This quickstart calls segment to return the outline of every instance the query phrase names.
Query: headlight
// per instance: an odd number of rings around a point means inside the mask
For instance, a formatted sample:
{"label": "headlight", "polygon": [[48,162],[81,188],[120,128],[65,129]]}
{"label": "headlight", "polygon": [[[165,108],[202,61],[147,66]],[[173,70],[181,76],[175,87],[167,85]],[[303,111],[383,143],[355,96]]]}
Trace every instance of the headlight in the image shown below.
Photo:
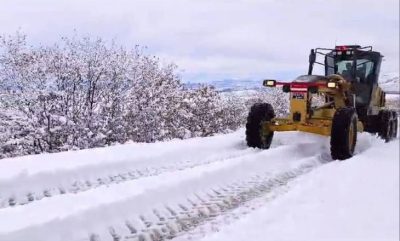
{"label": "headlight", "polygon": [[337,87],[337,83],[335,82],[328,82],[327,85],[328,88],[336,88]]}
{"label": "headlight", "polygon": [[264,80],[263,84],[264,86],[273,87],[276,85],[276,81],[274,80]]}

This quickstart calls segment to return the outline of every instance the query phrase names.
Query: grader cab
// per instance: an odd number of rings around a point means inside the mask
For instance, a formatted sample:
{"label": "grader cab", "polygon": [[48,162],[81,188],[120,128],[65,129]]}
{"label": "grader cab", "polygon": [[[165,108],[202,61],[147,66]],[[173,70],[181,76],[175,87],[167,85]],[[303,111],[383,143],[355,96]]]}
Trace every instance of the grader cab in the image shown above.
{"label": "grader cab", "polygon": [[[385,109],[385,93],[378,85],[378,77],[383,56],[379,52],[373,51],[371,47],[363,47],[356,45],[349,45],[345,46],[337,46],[333,49],[321,48],[312,49],[310,54],[308,75],[299,76],[293,82],[279,82],[275,80],[264,80],[263,85],[272,88],[280,86],[284,92],[290,93],[290,115],[285,118],[276,118],[272,106],[267,103],[258,103],[252,106],[247,119],[246,130],[246,138],[248,146],[265,149],[269,148],[275,131],[302,131],[326,136],[330,136],[331,152],[332,159],[344,160],[353,156],[357,138],[357,132],[364,132],[376,133],[387,142],[397,136],[397,112]],[[312,75],[315,63],[323,66],[326,75]],[[322,56],[324,61],[319,63],[316,56]]]}

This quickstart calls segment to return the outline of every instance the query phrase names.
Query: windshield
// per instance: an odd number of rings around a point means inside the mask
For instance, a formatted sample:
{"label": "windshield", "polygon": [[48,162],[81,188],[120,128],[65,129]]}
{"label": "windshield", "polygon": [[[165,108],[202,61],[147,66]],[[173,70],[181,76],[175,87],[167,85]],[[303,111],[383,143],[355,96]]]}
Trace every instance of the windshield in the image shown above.
{"label": "windshield", "polygon": [[368,78],[373,72],[374,67],[374,63],[371,61],[367,59],[360,59],[358,60],[357,61],[356,72],[356,76],[358,79],[359,77],[361,82],[365,82],[368,81],[369,78]]}
{"label": "windshield", "polygon": [[355,75],[357,81],[364,82],[368,81],[368,77],[373,73],[374,66],[373,62],[367,59],[358,59],[356,62],[356,69],[354,74],[353,71],[353,60],[342,60],[335,63],[335,69],[337,70],[336,73],[342,75],[343,77],[354,78]]}
{"label": "windshield", "polygon": [[341,75],[344,76],[352,76],[352,72],[353,62],[352,60],[343,60],[335,63],[337,71],[336,73]]}

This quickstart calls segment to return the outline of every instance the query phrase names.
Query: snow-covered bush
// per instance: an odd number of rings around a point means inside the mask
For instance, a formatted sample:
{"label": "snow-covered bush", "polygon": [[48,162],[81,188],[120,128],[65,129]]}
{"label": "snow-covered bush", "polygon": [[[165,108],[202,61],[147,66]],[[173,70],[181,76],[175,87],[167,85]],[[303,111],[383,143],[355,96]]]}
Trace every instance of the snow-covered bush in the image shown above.
{"label": "snow-covered bush", "polygon": [[287,109],[284,105],[282,94],[277,92],[259,92],[247,99],[236,96],[223,96],[210,86],[200,86],[195,89],[188,89],[183,86],[174,64],[162,64],[157,57],[146,54],[141,47],[135,46],[131,49],[126,49],[111,43],[106,43],[102,39],[80,38],[62,38],[59,43],[51,46],[42,46],[36,47],[28,45],[24,34],[18,33],[14,36],[0,37],[0,158],[11,156],[97,147],[125,142],[129,140],[137,142],[151,142],[176,138],[186,138],[198,136],[205,136],[236,129],[244,124],[250,103],[265,101],[272,103],[279,114]]}

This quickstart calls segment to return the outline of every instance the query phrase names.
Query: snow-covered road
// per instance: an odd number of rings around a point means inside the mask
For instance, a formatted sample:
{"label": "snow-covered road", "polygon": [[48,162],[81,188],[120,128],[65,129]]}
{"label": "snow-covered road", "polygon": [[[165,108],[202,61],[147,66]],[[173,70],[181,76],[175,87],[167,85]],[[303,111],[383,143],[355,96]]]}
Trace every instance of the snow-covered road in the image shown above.
{"label": "snow-covered road", "polygon": [[331,162],[306,175],[299,177],[288,185],[289,192],[267,203],[259,209],[230,226],[219,225],[220,232],[208,236],[202,241],[238,241],[247,240],[260,241],[264,240],[283,241],[318,241],[322,240],[329,241],[394,241],[399,240],[399,140],[388,143],[380,143],[347,161],[343,162]]}
{"label": "snow-covered road", "polygon": [[[200,238],[205,235],[212,240],[254,240],[259,234],[253,229],[253,238],[247,239],[243,236],[232,234],[227,220],[239,220],[237,225],[250,217],[264,212],[266,221],[278,237],[284,237],[278,227],[293,222],[299,222],[305,211],[278,218],[279,212],[297,205],[311,212],[313,208],[323,209],[324,205],[312,203],[317,199],[310,194],[313,186],[323,194],[339,191],[340,200],[345,199],[346,189],[342,190],[351,181],[351,177],[341,176],[342,172],[358,171],[350,164],[356,162],[361,169],[363,160],[368,159],[366,168],[380,167],[377,152],[386,151],[382,169],[387,178],[376,182],[387,187],[381,192],[391,200],[385,210],[397,211],[391,205],[398,201],[398,193],[392,193],[392,187],[388,187],[386,182],[398,181],[398,172],[386,173],[396,160],[398,171],[398,141],[387,144],[367,134],[360,135],[355,157],[345,162],[330,162],[328,138],[300,133],[277,133],[271,149],[264,151],[247,148],[244,141],[244,130],[235,133],[206,138],[198,138],[150,144],[130,144],[98,149],[0,160],[0,240],[8,241],[17,240],[70,240],[160,240],[174,238],[181,240]],[[391,222],[395,214],[380,226],[392,228],[385,237],[396,237],[395,223]],[[324,179],[323,170],[328,170],[327,178],[345,182],[337,187]],[[310,224],[320,222],[323,213],[329,216],[329,212],[322,212],[315,218],[309,218]],[[374,185],[375,176],[365,176],[366,185]],[[223,229],[229,230],[213,236],[207,236],[217,229]],[[335,201],[328,200],[327,208],[334,208]],[[320,230],[315,237],[331,234]],[[360,213],[371,202],[360,206]],[[295,186],[305,182],[304,190]],[[258,217],[251,221],[263,223]],[[311,206],[300,206],[310,201]],[[349,205],[350,200],[339,204]],[[373,214],[381,214],[378,209]],[[299,196],[299,203],[294,202]],[[250,213],[247,217],[242,213]],[[261,225],[249,224],[256,227]]]}

